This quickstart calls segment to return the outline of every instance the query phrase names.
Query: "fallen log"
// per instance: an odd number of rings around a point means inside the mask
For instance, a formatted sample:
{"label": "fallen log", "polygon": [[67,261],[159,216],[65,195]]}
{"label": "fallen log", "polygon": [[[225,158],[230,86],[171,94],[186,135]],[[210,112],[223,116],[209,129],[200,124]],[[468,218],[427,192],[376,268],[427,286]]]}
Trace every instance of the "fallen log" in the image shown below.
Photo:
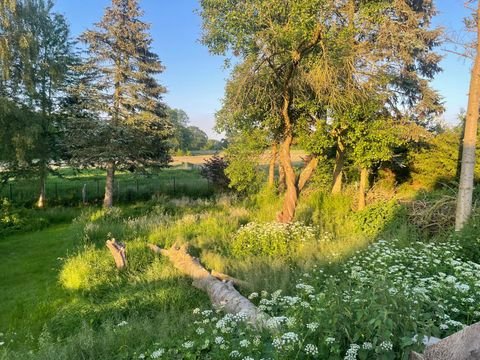
{"label": "fallen log", "polygon": [[122,243],[117,242],[113,237],[111,240],[107,240],[106,245],[107,247],[110,251],[115,261],[116,266],[118,269],[122,269],[126,267],[127,266],[126,253],[126,248],[124,244]]}
{"label": "fallen log", "polygon": [[234,285],[243,287],[244,288],[251,288],[251,285],[247,282],[219,272],[214,270],[211,270],[210,272],[212,276],[222,281],[232,282]]}
{"label": "fallen log", "polygon": [[435,343],[426,347],[422,355],[413,351],[410,356],[410,360],[480,360],[480,322],[478,322]]}
{"label": "fallen log", "polygon": [[207,293],[213,306],[216,308],[232,314],[241,314],[245,317],[245,321],[260,329],[267,328],[267,322],[270,317],[266,314],[258,309],[255,305],[242,295],[234,288],[233,284],[235,280],[239,283],[239,280],[226,276],[231,280],[226,279],[222,281],[205,269],[197,259],[188,254],[186,246],[173,246],[169,249],[164,249],[152,244],[148,244],[149,248],[153,251],[169,258],[169,259],[176,268],[193,279],[193,286]]}

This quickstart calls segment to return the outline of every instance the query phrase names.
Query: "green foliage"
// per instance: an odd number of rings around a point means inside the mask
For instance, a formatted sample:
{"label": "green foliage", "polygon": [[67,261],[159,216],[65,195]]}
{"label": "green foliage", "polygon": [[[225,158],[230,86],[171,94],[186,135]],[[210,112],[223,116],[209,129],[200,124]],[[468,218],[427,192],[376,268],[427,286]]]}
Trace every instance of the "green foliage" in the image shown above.
{"label": "green foliage", "polygon": [[454,238],[457,239],[461,247],[461,251],[462,257],[476,263],[480,263],[480,234],[479,230],[480,224],[480,215],[477,210],[477,212],[473,214],[469,222],[464,226],[460,232],[454,234]]}
{"label": "green foliage", "polygon": [[299,223],[284,224],[273,222],[271,223],[250,223],[241,227],[233,238],[231,247],[233,255],[240,258],[250,256],[284,257],[289,258],[294,257],[294,253],[301,251],[304,244],[314,242],[317,234],[316,229],[312,227],[303,225]]}
{"label": "green foliage", "polygon": [[264,180],[264,173],[259,168],[259,158],[266,147],[265,142],[260,139],[266,138],[264,132],[260,131],[252,131],[254,132],[240,134],[230,139],[230,143],[224,155],[228,161],[228,165],[225,172],[230,180],[229,186],[240,192],[251,194],[258,192]]}
{"label": "green foliage", "polygon": [[28,232],[44,229],[45,228],[57,224],[63,224],[71,221],[78,213],[78,209],[74,208],[65,209],[63,208],[52,208],[45,210],[30,209],[21,207],[14,206],[9,200],[4,198],[5,199],[0,199],[0,235],[3,236],[9,235],[13,233]]}
{"label": "green foliage", "polygon": [[[98,167],[114,164],[115,168],[132,171],[149,167],[165,167],[170,159],[167,140],[173,133],[172,125],[168,120],[162,97],[166,90],[156,79],[156,75],[162,73],[164,68],[157,54],[152,51],[152,39],[149,33],[150,25],[142,20],[143,13],[136,0],[127,1],[115,0],[105,10],[104,16],[94,29],[85,31],[79,39],[87,46],[88,57],[77,69],[80,77],[70,89],[71,110],[68,116],[71,118],[68,137],[73,163],[87,168],[94,164]],[[79,131],[83,136],[78,136]]]}
{"label": "green foliage", "polygon": [[400,210],[400,205],[394,200],[386,202],[379,202],[369,206],[362,210],[355,213],[354,217],[357,227],[365,234],[371,237],[374,237],[379,234],[383,230],[385,226],[390,224],[395,218]]}
{"label": "green foliage", "polygon": [[206,179],[217,189],[221,191],[225,191],[228,190],[230,182],[229,178],[227,177],[226,170],[228,166],[228,162],[224,158],[217,155],[215,155],[211,158],[206,160],[201,169],[201,175]]}

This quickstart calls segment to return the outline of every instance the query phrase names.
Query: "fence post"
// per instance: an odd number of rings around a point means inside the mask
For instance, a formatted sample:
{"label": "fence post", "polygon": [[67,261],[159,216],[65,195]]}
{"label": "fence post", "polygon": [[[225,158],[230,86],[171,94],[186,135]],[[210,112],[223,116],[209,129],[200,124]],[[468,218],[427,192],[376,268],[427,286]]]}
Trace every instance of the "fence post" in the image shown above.
{"label": "fence post", "polygon": [[84,183],[83,185],[82,192],[82,201],[84,205],[86,204],[87,200],[86,185],[88,184]]}

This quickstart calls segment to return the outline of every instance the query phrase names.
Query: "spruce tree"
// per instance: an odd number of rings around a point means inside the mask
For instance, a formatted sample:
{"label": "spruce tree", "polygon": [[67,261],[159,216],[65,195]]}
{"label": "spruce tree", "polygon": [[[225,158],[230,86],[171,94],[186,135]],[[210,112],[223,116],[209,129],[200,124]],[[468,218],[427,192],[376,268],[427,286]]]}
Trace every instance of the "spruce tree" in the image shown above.
{"label": "spruce tree", "polygon": [[[86,31],[80,38],[87,45],[89,57],[85,65],[85,72],[96,75],[90,80],[90,86],[86,86],[87,92],[80,96],[90,97],[96,104],[96,126],[87,126],[91,131],[91,136],[81,137],[74,151],[75,157],[105,168],[107,172],[104,202],[104,207],[111,207],[113,200],[113,186],[114,176],[117,169],[136,169],[155,166],[165,166],[169,159],[166,139],[170,135],[171,127],[166,119],[162,95],[166,91],[154,77],[164,69],[157,55],[151,51],[152,40],[148,32],[150,26],[141,20],[143,14],[139,7],[137,0],[112,0],[111,6],[107,8],[101,21],[95,25],[95,29]],[[95,98],[91,98],[92,94],[96,94]]]}

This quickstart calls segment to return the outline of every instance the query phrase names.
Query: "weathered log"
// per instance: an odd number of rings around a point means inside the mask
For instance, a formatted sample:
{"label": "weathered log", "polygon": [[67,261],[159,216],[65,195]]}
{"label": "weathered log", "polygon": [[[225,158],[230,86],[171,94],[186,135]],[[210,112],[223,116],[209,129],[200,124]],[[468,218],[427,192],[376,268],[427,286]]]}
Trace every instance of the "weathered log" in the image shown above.
{"label": "weathered log", "polygon": [[216,308],[232,314],[243,314],[246,322],[251,324],[256,327],[262,329],[267,327],[267,323],[269,316],[261,311],[251,302],[237,291],[233,285],[233,281],[222,281],[206,270],[197,259],[188,254],[186,245],[179,247],[174,245],[169,249],[163,249],[153,244],[149,244],[149,248],[156,253],[166,256],[176,268],[193,279],[193,286],[207,293],[213,306]]}
{"label": "weathered log", "polygon": [[410,358],[412,360],[480,360],[480,322],[467,327],[462,330],[447,337],[432,345],[426,347],[422,355],[412,351]]}
{"label": "weathered log", "polygon": [[214,270],[211,270],[211,275],[218,279],[222,281],[232,282],[234,285],[243,287],[244,288],[251,288],[251,286],[248,282],[238,279],[226,274],[224,274]]}
{"label": "weathered log", "polygon": [[114,258],[116,266],[118,269],[122,269],[126,267],[127,266],[126,253],[126,249],[125,244],[117,242],[113,237],[111,240],[107,240],[106,245],[112,254],[113,258]]}

